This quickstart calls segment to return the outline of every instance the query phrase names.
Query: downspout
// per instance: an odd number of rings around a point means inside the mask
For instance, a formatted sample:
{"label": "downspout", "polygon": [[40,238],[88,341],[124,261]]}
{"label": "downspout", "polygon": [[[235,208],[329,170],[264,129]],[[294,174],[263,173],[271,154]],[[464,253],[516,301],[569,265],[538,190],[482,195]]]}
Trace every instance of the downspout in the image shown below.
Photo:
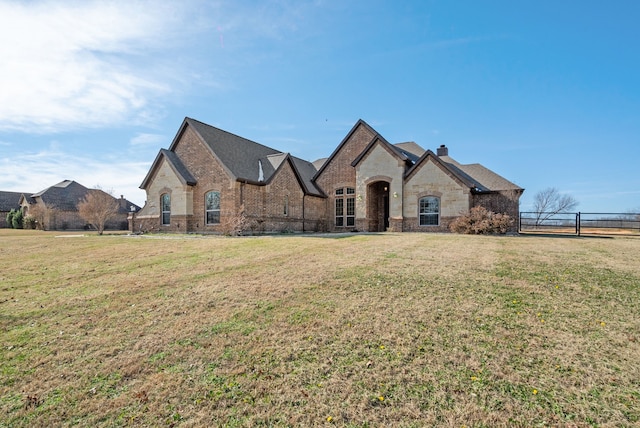
{"label": "downspout", "polygon": [[305,208],[305,199],[306,195],[307,194],[303,193],[302,206],[302,230],[303,234],[306,230],[305,229],[305,221],[306,217]]}

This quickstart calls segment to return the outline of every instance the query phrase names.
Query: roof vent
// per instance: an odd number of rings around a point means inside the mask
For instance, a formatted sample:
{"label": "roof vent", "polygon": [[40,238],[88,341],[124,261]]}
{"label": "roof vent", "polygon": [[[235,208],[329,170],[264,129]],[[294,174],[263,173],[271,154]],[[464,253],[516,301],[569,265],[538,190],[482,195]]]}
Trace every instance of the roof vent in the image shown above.
{"label": "roof vent", "polygon": [[437,156],[448,156],[448,149],[443,143],[437,150]]}

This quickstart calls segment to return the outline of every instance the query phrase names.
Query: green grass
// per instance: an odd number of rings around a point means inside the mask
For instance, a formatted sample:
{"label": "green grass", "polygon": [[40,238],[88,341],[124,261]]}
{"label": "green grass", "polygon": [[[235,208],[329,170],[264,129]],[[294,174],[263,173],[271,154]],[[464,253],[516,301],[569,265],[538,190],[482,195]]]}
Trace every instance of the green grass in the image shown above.
{"label": "green grass", "polygon": [[309,237],[302,236],[238,238],[178,236],[57,238],[51,233],[0,230],[0,426],[345,426],[350,427],[413,426],[637,426],[640,422],[640,314],[640,240],[633,238],[597,239],[400,234]]}

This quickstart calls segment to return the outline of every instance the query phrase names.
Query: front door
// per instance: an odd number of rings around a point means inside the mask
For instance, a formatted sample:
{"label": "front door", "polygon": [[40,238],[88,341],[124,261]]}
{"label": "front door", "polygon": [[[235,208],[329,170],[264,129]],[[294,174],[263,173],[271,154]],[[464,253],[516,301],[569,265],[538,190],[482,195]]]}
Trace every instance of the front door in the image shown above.
{"label": "front door", "polygon": [[368,198],[367,211],[368,231],[373,232],[381,232],[386,231],[389,226],[389,182],[381,181],[369,184],[367,194]]}

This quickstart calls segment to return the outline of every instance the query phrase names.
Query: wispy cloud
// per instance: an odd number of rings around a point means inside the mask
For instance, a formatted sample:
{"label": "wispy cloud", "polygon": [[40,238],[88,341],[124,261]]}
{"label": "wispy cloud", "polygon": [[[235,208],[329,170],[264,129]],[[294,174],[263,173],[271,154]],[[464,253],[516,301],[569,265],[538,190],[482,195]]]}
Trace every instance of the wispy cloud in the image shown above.
{"label": "wispy cloud", "polygon": [[128,199],[138,204],[144,204],[144,192],[138,188],[142,179],[146,175],[151,161],[143,162],[134,160],[118,162],[116,169],[113,163],[93,157],[75,156],[62,151],[54,143],[50,148],[38,152],[21,154],[10,158],[0,158],[0,168],[3,172],[2,183],[2,191],[37,192],[66,179],[74,180],[87,187],[99,186],[106,190],[112,190],[117,197],[122,194]]}
{"label": "wispy cloud", "polygon": [[154,100],[171,94],[180,69],[164,66],[159,52],[171,46],[176,35],[176,28],[185,17],[182,4],[141,1],[124,2],[80,1],[63,2],[45,1],[15,2],[0,2],[0,81],[5,82],[0,93],[0,130],[14,130],[37,133],[56,132],[74,128],[107,126],[125,120],[143,122],[159,114]]}
{"label": "wispy cloud", "polygon": [[130,142],[132,146],[145,146],[158,145],[167,141],[167,137],[163,135],[157,134],[143,133],[139,133],[134,137],[132,138]]}
{"label": "wispy cloud", "polygon": [[[269,1],[257,5],[234,2],[191,0],[176,2],[165,0],[102,1],[98,0],[76,1],[34,0],[29,2],[6,1],[0,3],[0,80],[3,84],[0,93],[0,131],[15,131],[44,134],[83,128],[107,127],[124,123],[152,124],[165,114],[164,106],[177,100],[195,86],[219,89],[225,79],[229,79],[228,64],[239,64],[259,60],[261,54],[245,55],[246,51],[254,49],[256,39],[285,40],[312,16],[312,10],[319,5],[286,1]],[[227,66],[211,59],[212,53],[219,54],[223,49],[226,53]],[[233,82],[226,82],[225,86],[233,86]]]}

